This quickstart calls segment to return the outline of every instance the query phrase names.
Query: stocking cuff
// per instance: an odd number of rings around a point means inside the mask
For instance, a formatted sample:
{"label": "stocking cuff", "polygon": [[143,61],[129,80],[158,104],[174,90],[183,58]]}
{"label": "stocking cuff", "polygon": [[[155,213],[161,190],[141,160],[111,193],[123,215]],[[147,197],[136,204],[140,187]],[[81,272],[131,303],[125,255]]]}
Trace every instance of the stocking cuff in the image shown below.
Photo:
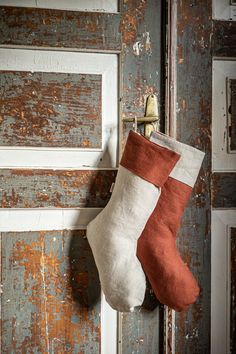
{"label": "stocking cuff", "polygon": [[205,153],[191,146],[182,143],[164,134],[157,132],[153,132],[151,135],[150,141],[154,142],[154,143],[162,146],[172,150],[179,154],[180,154],[180,158],[171,172],[170,177],[180,181],[192,187],[193,187],[195,183],[203,160]]}
{"label": "stocking cuff", "polygon": [[157,186],[158,187],[162,187],[168,177],[170,173],[173,169],[180,157],[178,153],[172,151],[168,148],[158,145],[148,140],[142,136],[130,130],[122,158],[120,164],[140,177]]}

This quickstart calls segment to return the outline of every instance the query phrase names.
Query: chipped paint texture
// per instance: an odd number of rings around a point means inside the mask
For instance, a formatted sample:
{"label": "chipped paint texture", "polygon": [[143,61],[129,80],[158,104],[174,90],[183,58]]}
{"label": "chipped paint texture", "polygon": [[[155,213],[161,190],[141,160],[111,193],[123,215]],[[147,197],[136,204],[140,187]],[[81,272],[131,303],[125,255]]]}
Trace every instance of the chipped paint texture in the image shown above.
{"label": "chipped paint texture", "polygon": [[177,64],[176,81],[177,100],[176,105],[178,109],[176,113],[176,139],[207,152],[196,184],[182,220],[182,226],[179,234],[178,245],[181,254],[200,284],[201,290],[200,296],[196,303],[186,312],[176,314],[175,353],[182,354],[184,349],[184,354],[201,354],[210,352],[210,232],[210,182],[211,160],[211,106],[212,84],[211,32],[212,28],[211,17],[211,0],[194,2],[185,1],[177,1],[177,37],[176,60]]}
{"label": "chipped paint texture", "polygon": [[86,75],[66,73],[21,72],[1,71],[0,74],[0,144],[11,146],[32,146],[55,147],[70,147],[101,148],[102,137],[101,136],[101,89],[102,82],[101,75]]}
{"label": "chipped paint texture", "polygon": [[[161,69],[161,20],[162,16],[161,1],[151,0],[126,0],[120,4],[121,14],[93,13],[38,9],[16,8],[0,8],[0,45],[18,45],[53,48],[74,48],[78,50],[121,51],[120,104],[121,118],[137,115],[144,116],[146,97],[152,93],[158,94],[159,103],[162,103],[161,86],[163,73]],[[70,235],[66,231],[62,234],[51,232],[44,233],[3,234],[7,254],[11,257],[11,262],[7,264],[9,270],[5,270],[5,283],[9,289],[3,301],[11,300],[14,306],[5,308],[5,347],[16,348],[23,352],[34,348],[35,352],[66,353],[84,353],[88,354],[99,353],[99,323],[97,305],[88,310],[88,304],[85,311],[79,304],[75,311],[68,284],[63,282],[63,275],[67,273],[65,263],[65,255],[63,247],[67,245],[62,235]],[[20,170],[2,170],[0,175],[1,205],[6,208],[17,207],[104,207],[108,201],[110,196],[110,187],[115,178],[116,171],[88,171]],[[122,354],[138,353],[151,354],[159,351],[159,307],[151,311],[145,310],[125,315],[121,323],[122,331]],[[94,285],[93,273],[82,270],[78,272],[82,287],[86,291],[90,283]],[[16,325],[19,319],[20,305],[25,311],[21,332]],[[75,244],[74,254],[84,249],[84,244]],[[54,245],[54,237],[61,239],[59,249]],[[125,137],[131,125],[125,124],[123,137]],[[148,288],[149,295],[153,299],[153,293]],[[95,300],[88,299],[87,303],[92,304]],[[13,278],[11,282],[7,282],[9,275]],[[75,293],[80,300],[80,290]],[[90,294],[96,294],[95,287]],[[152,301],[156,305],[156,298]],[[86,260],[81,264],[87,264]],[[36,297],[37,292],[41,295]]]}
{"label": "chipped paint texture", "polygon": [[95,49],[99,51],[103,50],[120,51],[120,34],[119,30],[120,16],[117,12],[117,14],[90,12],[65,11],[59,10],[32,8],[0,7],[0,44],[17,45],[31,45],[41,47],[46,47],[86,49]]}
{"label": "chipped paint texture", "polygon": [[234,79],[232,79],[231,81],[230,79],[231,97],[231,112],[230,116],[231,120],[230,143],[230,149],[232,150],[236,150],[236,80]]}
{"label": "chipped paint texture", "polygon": [[159,309],[157,306],[154,310],[150,311],[144,309],[139,312],[135,312],[130,314],[124,313],[122,315],[123,332],[122,341],[122,353],[131,353],[148,354],[159,353]]}
{"label": "chipped paint texture", "polygon": [[[145,115],[145,109],[146,99],[148,95],[153,93],[157,94],[159,104],[161,99],[160,91],[161,85],[161,33],[161,1],[151,0],[143,0],[139,1],[127,0],[121,3],[121,26],[122,40],[121,67],[122,71],[121,84],[121,117],[125,118],[137,116],[141,117]],[[160,325],[159,320],[159,309],[154,295],[150,288],[147,288],[145,303],[142,310],[131,314],[122,314],[121,321],[121,350],[122,354],[138,353],[143,354],[151,354],[159,352]],[[122,137],[124,142],[128,132],[132,127],[132,123],[125,123],[123,126],[123,132]]]}
{"label": "chipped paint texture", "polygon": [[104,207],[107,203],[110,197],[110,188],[115,179],[116,171],[108,170],[45,170],[25,170],[21,169],[17,170],[3,169],[0,172],[0,204],[2,208],[29,208],[46,207],[51,208],[56,207],[60,208],[77,207]]}
{"label": "chipped paint texture", "polygon": [[236,208],[236,173],[213,173],[211,182],[212,186],[212,207],[215,208]]}
{"label": "chipped paint texture", "polygon": [[[123,118],[133,117],[134,115],[143,116],[145,108],[145,102],[148,95],[152,93],[156,93],[160,101],[160,72],[161,60],[160,56],[161,50],[161,12],[160,1],[149,0],[135,1],[127,0],[122,4],[121,13],[121,29],[123,46],[122,57],[123,78],[122,79],[122,95],[121,99],[122,113]],[[125,126],[126,130],[130,129],[131,124],[127,123]]]}
{"label": "chipped paint texture", "polygon": [[236,351],[236,228],[231,228],[231,268],[230,266],[231,272],[230,276],[231,278],[231,284],[230,289],[231,287],[230,296],[230,354],[234,354]]}
{"label": "chipped paint texture", "polygon": [[96,268],[89,245],[85,236],[85,231],[71,231],[65,230],[61,231],[2,233],[2,240],[3,251],[2,258],[2,282],[3,286],[2,301],[2,353],[73,353],[96,354],[100,352],[100,287]]}
{"label": "chipped paint texture", "polygon": [[234,21],[213,21],[213,26],[212,47],[212,52],[213,56],[224,57],[236,57],[236,22]]}

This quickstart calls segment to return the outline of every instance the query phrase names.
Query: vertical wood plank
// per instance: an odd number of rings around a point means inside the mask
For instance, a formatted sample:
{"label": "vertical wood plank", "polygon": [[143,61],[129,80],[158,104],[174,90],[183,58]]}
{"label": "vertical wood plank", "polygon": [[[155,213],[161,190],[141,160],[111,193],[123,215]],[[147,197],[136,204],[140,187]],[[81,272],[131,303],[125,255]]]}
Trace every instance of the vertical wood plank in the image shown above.
{"label": "vertical wood plank", "polygon": [[141,312],[131,313],[133,314],[123,313],[122,318],[123,330],[124,332],[122,338],[122,353],[129,353],[150,354],[159,353],[159,328],[160,324],[159,313],[159,307],[157,307],[151,311],[145,310],[141,310]]}
{"label": "vertical wood plank", "polygon": [[210,261],[211,257],[210,248],[211,226],[210,215],[210,182],[211,160],[211,117],[212,83],[211,33],[212,27],[211,17],[212,11],[212,0],[193,2],[185,1],[177,1],[176,28],[177,32],[176,63],[176,90],[177,94],[176,131],[176,139],[196,147],[206,152],[206,156],[190,201],[186,209],[182,222],[182,227],[180,231],[178,245],[182,256],[199,282],[201,289],[201,293],[197,302],[186,312],[176,314],[175,353],[195,354],[210,353]]}
{"label": "vertical wood plank", "polygon": [[[163,17],[161,5],[161,1],[145,0],[146,1],[129,0],[122,2],[121,10],[121,29],[123,45],[122,58],[122,72],[121,85],[122,91],[121,104],[122,118],[134,117],[135,115],[140,116],[144,116],[146,99],[149,94],[153,93],[157,94],[161,111],[162,109],[162,95],[161,91],[162,77],[163,73],[161,69],[162,56],[161,29],[162,21]],[[126,123],[124,126],[126,132],[132,128],[132,124]]]}
{"label": "vertical wood plank", "polygon": [[232,150],[236,150],[236,80],[231,79],[233,80],[230,81],[231,91],[231,118],[230,137],[230,149]]}
{"label": "vertical wood plank", "polygon": [[231,280],[230,289],[230,354],[232,354],[236,353],[236,227],[232,227],[230,235],[231,239],[231,249],[230,270],[230,276]]}
{"label": "vertical wood plank", "polygon": [[76,353],[97,354],[100,349],[100,289],[97,272],[89,245],[85,237],[85,231],[65,231],[3,233],[2,276],[3,289],[2,298],[2,353],[24,353],[28,352],[43,353]]}
{"label": "vertical wood plank", "polygon": [[[121,30],[123,45],[123,50],[121,56],[122,77],[120,78],[121,84],[121,117],[125,118],[144,115],[147,96],[153,93],[157,95],[161,111],[163,98],[161,90],[163,70],[162,63],[164,53],[162,51],[162,32],[163,10],[161,5],[161,1],[151,0],[139,1],[127,0],[121,2]],[[150,293],[150,287],[147,291],[147,302],[152,302],[152,310],[143,310],[130,314],[123,313],[120,317],[121,321],[120,326],[121,330],[120,337],[121,342],[120,349],[120,353],[125,354],[135,353],[150,354],[159,353],[159,338],[163,334],[159,335],[159,308],[157,307],[157,300]],[[132,123],[125,123],[123,126],[122,142],[124,143],[128,132],[132,127]]]}

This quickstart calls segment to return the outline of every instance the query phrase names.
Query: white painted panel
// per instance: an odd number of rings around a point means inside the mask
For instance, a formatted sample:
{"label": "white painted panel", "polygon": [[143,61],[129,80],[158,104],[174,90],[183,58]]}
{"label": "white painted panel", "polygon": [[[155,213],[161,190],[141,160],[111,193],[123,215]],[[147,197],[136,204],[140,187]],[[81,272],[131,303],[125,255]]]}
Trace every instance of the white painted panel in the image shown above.
{"label": "white painted panel", "polygon": [[231,79],[236,78],[236,61],[230,60],[213,60],[213,85],[212,90],[213,94],[212,101],[212,165],[213,171],[236,171],[236,153],[228,150],[228,142],[227,135],[228,137],[227,110],[227,97],[226,93],[227,83],[227,79]]}
{"label": "white painted panel", "polygon": [[96,217],[103,208],[88,208],[66,209],[50,209],[42,208],[32,209],[28,209],[0,209],[0,231],[7,231],[11,232],[16,231],[26,231],[49,230],[74,229],[74,230],[81,229],[85,229],[88,223]]}
{"label": "white painted panel", "polygon": [[212,210],[212,236],[211,247],[212,251],[211,268],[211,354],[230,354],[230,349],[230,288],[229,290],[230,282],[230,227],[236,227],[236,210]]}
{"label": "white painted panel", "polygon": [[39,72],[77,73],[86,74],[102,74],[102,149],[70,148],[58,148],[6,147],[0,146],[0,168],[28,167],[29,168],[69,168],[98,167],[113,168],[117,166],[118,134],[118,105],[117,101],[118,93],[118,59],[116,54],[105,54],[35,50],[9,49],[0,48],[0,70],[9,70]]}
{"label": "white painted panel", "polygon": [[106,301],[105,298],[104,294],[102,294],[101,307],[102,305],[101,322],[101,327],[102,331],[101,336],[101,354],[116,354],[117,352],[117,331],[118,315],[117,311],[113,310]]}
{"label": "white painted panel", "polygon": [[43,8],[56,9],[68,10],[83,11],[97,11],[114,12],[118,12],[118,0],[49,0],[51,1],[43,0],[0,0],[0,5],[8,6],[31,7]]}
{"label": "white painted panel", "polygon": [[213,17],[214,19],[227,20],[231,20],[235,21],[236,19],[236,6],[230,5],[230,0],[213,0]]}

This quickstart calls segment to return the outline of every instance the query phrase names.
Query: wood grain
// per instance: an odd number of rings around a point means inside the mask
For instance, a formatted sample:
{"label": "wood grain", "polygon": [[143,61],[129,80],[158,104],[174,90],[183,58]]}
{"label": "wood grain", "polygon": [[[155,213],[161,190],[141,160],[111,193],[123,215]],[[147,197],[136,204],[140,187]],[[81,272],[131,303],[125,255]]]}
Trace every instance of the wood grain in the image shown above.
{"label": "wood grain", "polygon": [[116,13],[83,12],[33,8],[13,7],[8,7],[0,6],[0,45],[16,45],[42,47],[81,49],[87,49],[99,51],[121,51],[121,38],[119,29],[120,21],[120,15]]}
{"label": "wood grain", "polygon": [[235,208],[236,206],[236,173],[213,173],[211,181],[212,187],[212,207],[215,208]]}
{"label": "wood grain", "polygon": [[235,79],[231,79],[230,81],[231,93],[231,118],[230,137],[230,149],[232,150],[236,150],[236,81]]}
{"label": "wood grain", "polygon": [[48,170],[34,169],[36,170],[20,169],[15,170],[7,169],[2,169],[0,172],[0,204],[1,208],[36,208],[40,207],[53,208],[97,207],[104,207],[110,199],[110,189],[112,184],[115,180],[116,175],[116,171],[112,170]]}
{"label": "wood grain", "polygon": [[234,227],[235,228],[231,228],[231,234],[230,232],[231,240],[231,266],[230,272],[231,270],[230,276],[231,280],[230,289],[230,354],[234,354],[236,351],[236,228]]}
{"label": "wood grain", "polygon": [[2,301],[2,353],[26,353],[30,352],[41,353],[88,353],[95,354],[99,353],[101,341],[100,334],[100,287],[96,268],[89,245],[85,236],[85,231],[74,231],[63,230],[59,231],[2,233],[2,282],[3,286]]}
{"label": "wood grain", "polygon": [[212,55],[218,57],[235,57],[236,55],[236,23],[233,21],[223,21],[215,20],[213,21],[212,42]]}
{"label": "wood grain", "polygon": [[101,115],[102,97],[102,82],[101,75],[60,73],[7,71],[0,71],[0,141],[3,146],[66,147],[101,148],[102,138]]}
{"label": "wood grain", "polygon": [[[161,1],[151,0],[140,1],[136,0],[127,0],[121,3],[121,31],[123,42],[123,49],[121,55],[122,70],[121,83],[122,90],[121,105],[121,114],[122,118],[138,116],[143,116],[145,112],[146,99],[149,94],[155,93],[158,97],[158,101],[161,112],[162,129],[164,120],[163,107],[163,98],[164,92],[161,88],[165,74],[163,65],[164,55],[164,50],[162,51],[163,40],[162,35],[162,21],[164,21],[164,12]],[[159,310],[156,299],[151,290],[147,288],[147,302],[151,303],[152,309],[147,310],[143,309],[132,314],[123,314],[121,318],[121,330],[120,337],[122,354],[138,353],[147,354],[159,353],[159,342],[162,335],[160,328],[160,323],[163,322],[163,317],[159,318]],[[132,123],[125,123],[123,126],[122,136],[124,145],[127,134],[132,127]]]}
{"label": "wood grain", "polygon": [[[198,148],[206,153],[199,176],[183,218],[178,240],[178,246],[183,260],[190,268],[200,285],[201,291],[198,301],[185,312],[175,314],[175,346],[173,350],[177,354],[200,354],[210,352],[210,309],[211,304],[210,293],[211,271],[210,267],[211,251],[211,217],[210,194],[211,148],[211,126],[212,86],[212,59],[211,46],[212,24],[212,0],[194,2],[184,1],[178,1],[175,14],[176,18],[176,27],[173,27],[173,34],[176,45],[175,51],[176,55],[173,59],[175,63],[176,93],[176,111],[172,113],[176,130],[176,138],[182,142]],[[168,353],[172,353],[171,342],[170,347]]]}

